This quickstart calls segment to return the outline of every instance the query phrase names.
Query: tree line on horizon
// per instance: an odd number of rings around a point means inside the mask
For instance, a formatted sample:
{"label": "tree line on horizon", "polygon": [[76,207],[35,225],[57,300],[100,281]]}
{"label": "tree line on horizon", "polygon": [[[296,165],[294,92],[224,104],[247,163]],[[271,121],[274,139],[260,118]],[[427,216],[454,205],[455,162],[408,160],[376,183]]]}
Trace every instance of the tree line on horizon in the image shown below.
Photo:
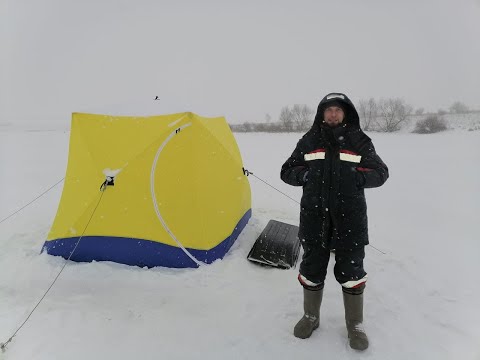
{"label": "tree line on horizon", "polygon": [[[389,98],[377,100],[373,98],[360,100],[356,107],[359,114],[362,129],[366,131],[389,132],[399,131],[411,116],[420,117],[413,132],[422,133],[432,133],[447,130],[447,125],[442,115],[448,114],[465,114],[478,111],[473,111],[466,105],[463,102],[457,101],[450,106],[448,111],[440,109],[435,113],[426,113],[423,107],[415,109],[401,98]],[[273,123],[270,115],[266,113],[265,120],[267,121],[260,123],[246,122],[236,125],[230,125],[232,131],[239,132],[303,132],[309,130],[313,123],[315,112],[312,108],[304,104],[296,104],[291,107],[285,105],[281,110],[277,121]]]}

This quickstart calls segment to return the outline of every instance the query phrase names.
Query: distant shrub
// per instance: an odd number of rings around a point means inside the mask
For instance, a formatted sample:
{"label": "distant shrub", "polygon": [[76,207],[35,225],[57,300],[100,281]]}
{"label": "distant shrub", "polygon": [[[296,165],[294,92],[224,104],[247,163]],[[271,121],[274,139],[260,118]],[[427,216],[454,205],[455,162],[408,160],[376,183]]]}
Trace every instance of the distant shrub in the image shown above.
{"label": "distant shrub", "polygon": [[450,112],[453,113],[461,114],[468,113],[470,110],[468,106],[463,103],[459,101],[454,102],[450,108]]}
{"label": "distant shrub", "polygon": [[417,122],[414,130],[412,132],[422,134],[427,134],[439,132],[447,130],[447,126],[444,120],[436,115],[430,115],[424,119]]}

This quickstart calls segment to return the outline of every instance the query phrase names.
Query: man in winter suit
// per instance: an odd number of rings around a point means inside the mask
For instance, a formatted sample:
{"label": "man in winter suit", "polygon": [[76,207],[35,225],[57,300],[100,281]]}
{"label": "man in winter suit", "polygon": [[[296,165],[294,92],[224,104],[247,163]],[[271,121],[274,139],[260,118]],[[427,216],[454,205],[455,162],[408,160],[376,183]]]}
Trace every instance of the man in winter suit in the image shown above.
{"label": "man in winter suit", "polygon": [[289,185],[304,187],[301,203],[299,236],[304,252],[298,277],[304,293],[304,315],[294,328],[294,336],[307,339],[319,325],[319,314],[327,268],[331,250],[335,248],[335,278],[342,285],[346,322],[350,346],[354,349],[363,350],[368,347],[368,339],[362,325],[363,319],[363,296],[367,275],[363,267],[364,249],[368,242],[367,207],[363,189],[381,186],[388,179],[388,168],[377,154],[370,138],[360,129],[359,116],[353,104],[346,95],[339,93],[331,93],[324,97],[318,107],[313,126],[298,142],[296,148],[281,168],[281,179]]}

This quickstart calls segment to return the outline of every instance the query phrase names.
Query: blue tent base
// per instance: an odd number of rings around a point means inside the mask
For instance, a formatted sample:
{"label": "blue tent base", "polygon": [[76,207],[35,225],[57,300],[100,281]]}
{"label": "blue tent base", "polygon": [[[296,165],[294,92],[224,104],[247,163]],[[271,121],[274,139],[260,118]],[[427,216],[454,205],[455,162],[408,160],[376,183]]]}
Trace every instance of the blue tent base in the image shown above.
{"label": "blue tent base", "polygon": [[[79,262],[104,261],[111,261],[124,264],[143,267],[151,267],[160,266],[174,268],[195,268],[199,266],[189,257],[185,253],[181,248],[149,240],[131,238],[100,236],[84,236],[80,238],[78,237],[66,238],[46,241],[42,249],[51,255],[57,256],[61,256],[68,259],[79,239],[81,239],[75,251],[69,259]],[[187,248],[188,252],[200,262],[209,264],[216,260],[224,257],[248,222],[251,216],[251,210],[250,208],[240,220],[231,235],[215,247],[209,250],[200,250]]]}

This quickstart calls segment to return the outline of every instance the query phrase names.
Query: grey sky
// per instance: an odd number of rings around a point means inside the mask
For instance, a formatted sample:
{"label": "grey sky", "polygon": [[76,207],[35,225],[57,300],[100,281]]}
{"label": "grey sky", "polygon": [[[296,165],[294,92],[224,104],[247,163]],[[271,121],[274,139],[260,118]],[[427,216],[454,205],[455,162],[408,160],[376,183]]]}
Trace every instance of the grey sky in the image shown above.
{"label": "grey sky", "polygon": [[[480,0],[427,0],[387,1],[383,0],[303,1],[246,1],[64,0],[2,0],[1,5],[1,42],[0,121],[69,121],[71,111],[142,115],[192,111],[206,116],[225,115],[230,122],[264,121],[266,112],[276,119],[282,106],[300,103],[314,108],[326,92],[341,91],[346,93],[356,102],[361,98],[401,97],[414,106],[434,111],[447,108],[458,99],[473,108],[480,108]],[[152,101],[157,94],[161,101]]]}

